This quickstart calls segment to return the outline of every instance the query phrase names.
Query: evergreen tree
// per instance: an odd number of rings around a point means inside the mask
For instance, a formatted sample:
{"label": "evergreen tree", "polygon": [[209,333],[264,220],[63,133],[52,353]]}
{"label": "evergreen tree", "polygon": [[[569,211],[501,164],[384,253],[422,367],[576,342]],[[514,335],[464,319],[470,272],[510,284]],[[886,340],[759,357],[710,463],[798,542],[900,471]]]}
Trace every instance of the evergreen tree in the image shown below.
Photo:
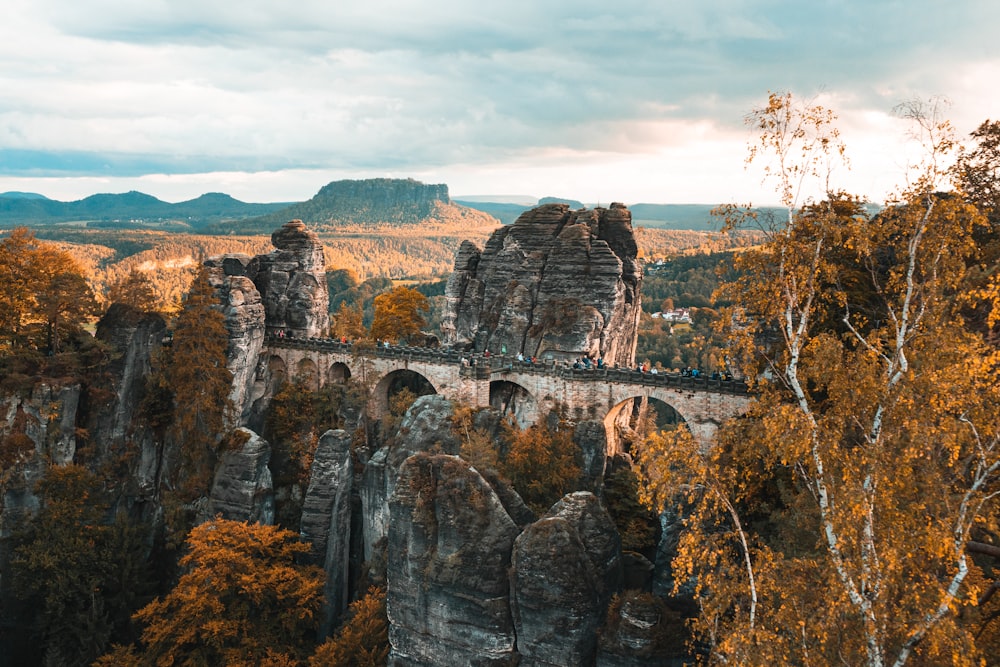
{"label": "evergreen tree", "polygon": [[[36,489],[43,502],[39,513],[12,537],[15,547],[11,565],[11,576],[16,596],[26,603],[16,616],[31,627],[8,648],[24,662],[43,661],[48,664],[87,665],[104,650],[112,639],[123,637],[128,628],[130,615],[138,606],[147,570],[146,553],[141,527],[124,521],[106,522],[109,505],[101,490],[100,480],[83,467],[50,467]],[[16,645],[27,641],[31,650],[22,653]]]}
{"label": "evergreen tree", "polygon": [[177,487],[185,501],[206,493],[210,485],[220,443],[233,408],[229,398],[232,387],[232,375],[227,366],[228,332],[213,288],[209,282],[207,271],[203,267],[195,277],[176,323],[168,364],[161,377],[173,396],[173,416],[168,429],[169,436],[180,445],[181,457]]}

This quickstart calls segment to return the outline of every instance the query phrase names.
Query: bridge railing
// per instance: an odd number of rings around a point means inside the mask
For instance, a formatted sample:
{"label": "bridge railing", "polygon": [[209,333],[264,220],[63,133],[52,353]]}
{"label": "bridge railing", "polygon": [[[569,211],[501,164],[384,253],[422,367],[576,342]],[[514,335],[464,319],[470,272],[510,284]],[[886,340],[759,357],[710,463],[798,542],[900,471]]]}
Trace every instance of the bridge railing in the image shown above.
{"label": "bridge railing", "polygon": [[[744,381],[738,380],[685,375],[678,373],[654,373],[622,368],[587,368],[577,369],[555,360],[519,361],[515,357],[500,355],[467,354],[459,351],[397,345],[379,345],[364,351],[365,355],[381,358],[460,365],[460,376],[482,379],[516,373],[523,373],[553,376],[579,381],[617,382],[732,394],[748,394],[748,387]],[[332,352],[351,353],[354,349],[353,343],[331,338],[302,338],[280,337],[272,334],[266,337],[265,344],[275,347]]]}

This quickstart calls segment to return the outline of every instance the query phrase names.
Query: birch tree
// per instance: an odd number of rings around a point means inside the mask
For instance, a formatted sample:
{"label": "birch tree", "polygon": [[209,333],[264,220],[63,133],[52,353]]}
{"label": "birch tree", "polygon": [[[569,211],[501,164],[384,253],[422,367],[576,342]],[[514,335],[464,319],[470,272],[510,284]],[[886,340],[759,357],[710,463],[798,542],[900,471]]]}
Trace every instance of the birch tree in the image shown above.
{"label": "birch tree", "polygon": [[[873,218],[859,200],[830,188],[831,168],[842,152],[829,110],[796,102],[790,95],[774,95],[747,119],[760,138],[751,154],[751,162],[766,157],[787,215],[766,225],[767,243],[737,257],[741,278],[722,289],[740,308],[729,316],[735,358],[740,358],[759,398],[746,419],[723,428],[714,446],[700,447],[681,434],[647,446],[642,455],[649,499],[664,503],[676,498],[694,506],[676,564],[681,574],[695,578],[701,614],[695,628],[710,648],[709,662],[721,664],[837,664],[900,667],[907,664],[980,664],[973,635],[962,621],[963,612],[976,604],[978,573],[967,552],[971,539],[992,527],[1000,467],[1000,396],[995,381],[997,354],[960,316],[968,292],[968,268],[977,252],[974,235],[986,222],[978,209],[944,189],[948,154],[954,147],[949,126],[925,106],[913,103],[898,110],[914,126],[925,150],[892,203]],[[821,196],[807,198],[811,186]]]}

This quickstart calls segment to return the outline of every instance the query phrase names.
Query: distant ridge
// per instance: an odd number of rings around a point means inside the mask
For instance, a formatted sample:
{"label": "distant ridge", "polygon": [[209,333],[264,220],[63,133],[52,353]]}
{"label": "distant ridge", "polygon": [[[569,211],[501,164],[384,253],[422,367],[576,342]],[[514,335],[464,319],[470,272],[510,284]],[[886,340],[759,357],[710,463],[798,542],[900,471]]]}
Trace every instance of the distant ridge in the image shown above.
{"label": "distant ridge", "polygon": [[0,196],[0,224],[41,226],[73,221],[87,222],[91,226],[106,228],[133,228],[155,225],[161,227],[170,224],[196,228],[224,219],[236,219],[256,216],[287,206],[287,203],[265,204],[243,203],[225,194],[209,193],[192,200],[172,204],[142,192],[131,191],[123,194],[96,194],[77,201],[63,202],[28,193],[19,193],[29,196],[9,196],[9,192]]}
{"label": "distant ridge", "polygon": [[578,210],[586,207],[582,202],[576,200],[556,197],[543,197],[538,201],[538,205],[550,204],[553,203],[563,203],[568,205],[573,210]]}
{"label": "distant ridge", "polygon": [[46,197],[40,194],[34,193],[14,191],[9,191],[7,192],[0,193],[0,198],[23,199],[47,199]]}
{"label": "distant ridge", "polygon": [[[715,205],[701,204],[648,204],[641,203],[628,205],[632,215],[633,226],[650,228],[704,231],[718,231],[722,224],[710,214]],[[521,214],[534,206],[492,201],[473,201],[462,199],[457,203],[489,213],[505,224],[512,224]],[[585,204],[576,200],[554,197],[542,197],[535,205],[550,203],[566,203],[573,209],[583,208]]]}
{"label": "distant ridge", "polygon": [[413,179],[376,178],[372,179],[334,181],[324,186],[308,201],[292,205],[269,214],[229,225],[220,225],[218,229],[240,233],[268,233],[288,220],[300,219],[316,231],[333,231],[346,227],[400,227],[440,223],[490,227],[495,227],[498,221],[490,215],[455,203],[449,197],[447,184],[425,184]]}

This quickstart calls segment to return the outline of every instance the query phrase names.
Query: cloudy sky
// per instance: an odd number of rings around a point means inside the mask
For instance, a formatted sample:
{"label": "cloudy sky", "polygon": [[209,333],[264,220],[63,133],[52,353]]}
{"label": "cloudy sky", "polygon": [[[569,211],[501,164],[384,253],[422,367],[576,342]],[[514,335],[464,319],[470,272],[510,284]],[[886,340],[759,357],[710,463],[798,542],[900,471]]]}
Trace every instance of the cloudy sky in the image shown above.
{"label": "cloudy sky", "polygon": [[900,101],[945,96],[955,129],[964,136],[986,118],[1000,118],[1000,2],[985,0],[522,0],[479,2],[452,0],[6,0],[0,27],[0,190],[34,191],[59,200],[136,189],[173,202],[220,190],[246,201],[303,201],[332,179],[392,176],[449,184],[452,196],[493,194],[573,197],[587,202],[766,203],[775,199],[759,173],[743,167],[749,133],[742,119],[772,91],[790,91],[836,110],[853,168],[838,175],[838,184],[878,201],[904,179],[906,125],[890,113]]}

